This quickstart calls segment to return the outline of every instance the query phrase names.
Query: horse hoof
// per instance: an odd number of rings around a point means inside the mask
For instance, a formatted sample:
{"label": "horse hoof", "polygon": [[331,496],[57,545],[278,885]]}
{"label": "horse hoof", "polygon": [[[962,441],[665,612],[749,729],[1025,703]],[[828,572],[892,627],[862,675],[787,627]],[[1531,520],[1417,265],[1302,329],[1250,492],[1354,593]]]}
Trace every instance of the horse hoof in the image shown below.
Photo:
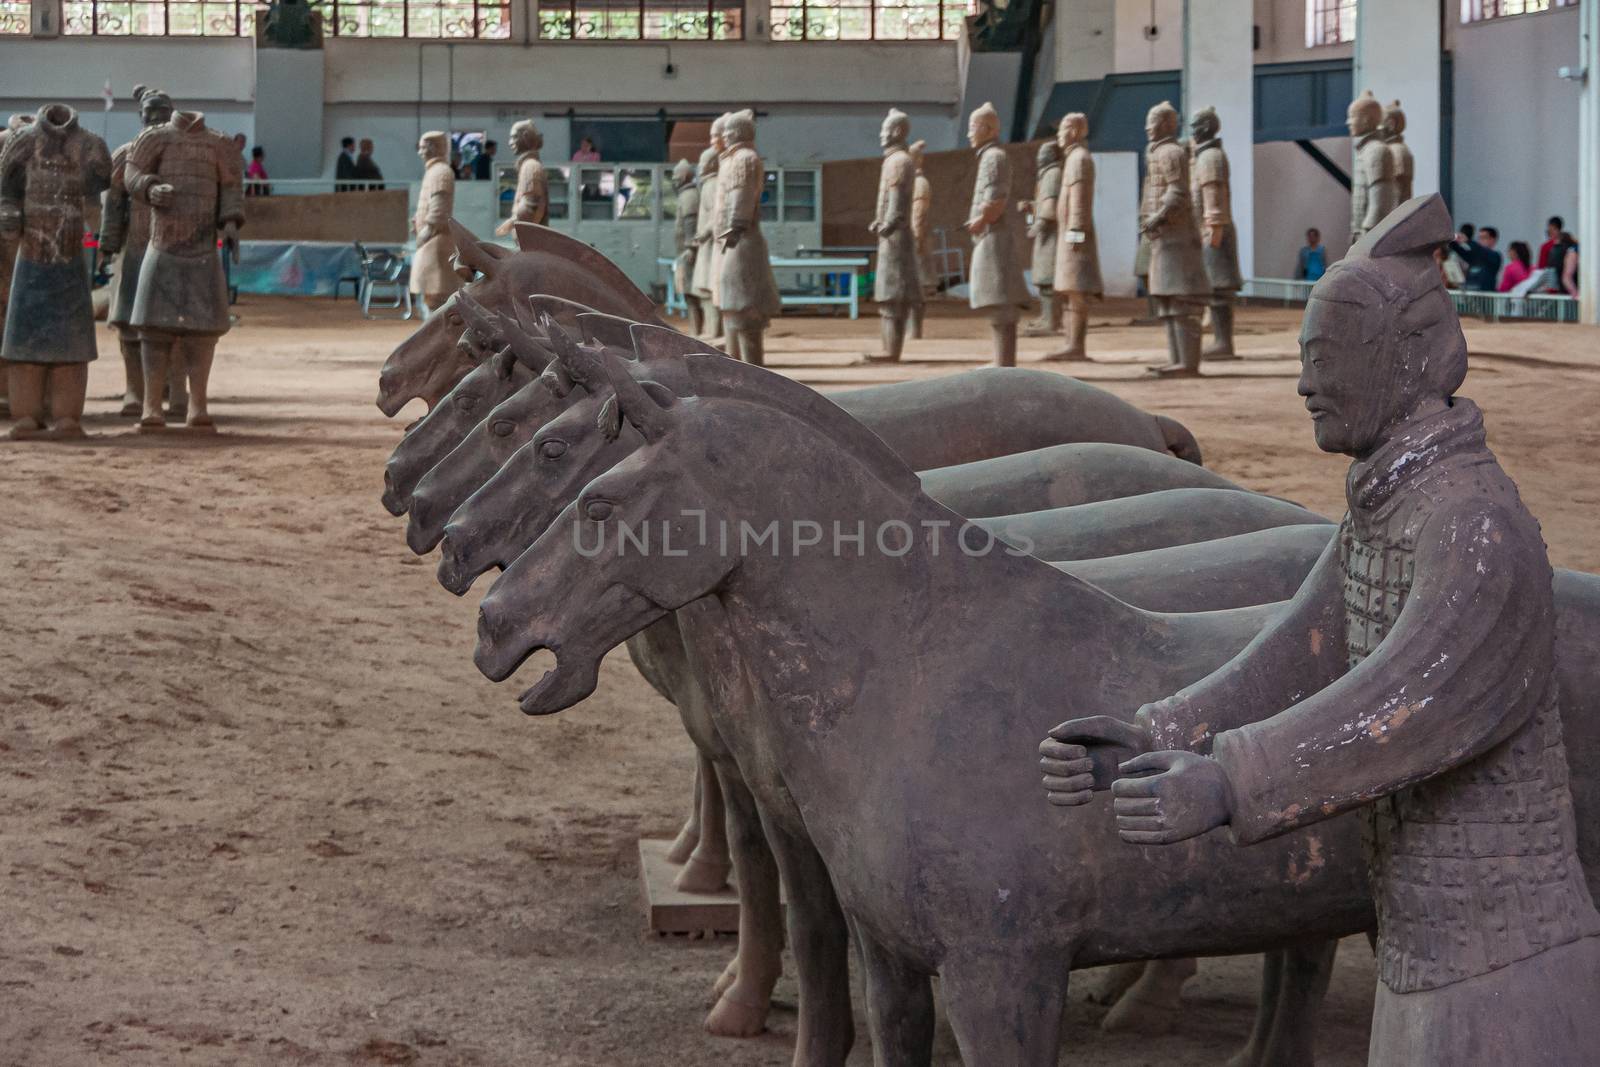
{"label": "horse hoof", "polygon": [[1170,1033],[1180,1025],[1186,1013],[1181,1005],[1175,1002],[1147,1000],[1127,994],[1114,1005],[1101,1022],[1101,1030],[1110,1033],[1136,1033],[1150,1035],[1158,1035]]}
{"label": "horse hoof", "polygon": [[198,433],[217,433],[215,421],[208,415],[201,414],[189,417],[186,423],[187,430]]}
{"label": "horse hoof", "polygon": [[724,993],[733,986],[737,979],[738,973],[738,959],[736,955],[725,968],[714,984],[712,992],[712,998],[713,1002],[721,998]]}
{"label": "horse hoof", "polygon": [[119,410],[120,415],[126,417],[139,416],[143,409],[142,401],[138,399],[126,399]]}
{"label": "horse hoof", "polygon": [[725,994],[718,1001],[706,1018],[704,1025],[707,1032],[715,1036],[731,1038],[749,1038],[757,1036],[764,1032],[768,1008],[767,1004],[754,1005],[740,1002]]}
{"label": "horse hoof", "polygon": [[707,894],[719,892],[727,887],[731,866],[726,863],[709,862],[691,856],[675,881],[675,888],[682,892]]}
{"label": "horse hoof", "polygon": [[1111,965],[1103,969],[1098,986],[1093,987],[1086,998],[1090,1003],[1106,1006],[1114,1005],[1143,975],[1146,964],[1142,962],[1130,962]]}
{"label": "horse hoof", "polygon": [[693,853],[699,842],[699,835],[685,827],[673,842],[665,854],[665,859],[673,865],[680,866],[686,863]]}
{"label": "horse hoof", "polygon": [[13,440],[28,440],[43,437],[47,432],[45,425],[39,420],[29,418],[18,421],[9,431],[8,437]]}

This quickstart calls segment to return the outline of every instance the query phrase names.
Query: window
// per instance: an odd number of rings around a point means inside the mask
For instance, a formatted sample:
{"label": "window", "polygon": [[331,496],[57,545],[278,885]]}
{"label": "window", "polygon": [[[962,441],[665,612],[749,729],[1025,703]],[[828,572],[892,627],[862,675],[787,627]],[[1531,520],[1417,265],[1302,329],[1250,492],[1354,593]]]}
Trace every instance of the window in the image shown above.
{"label": "window", "polygon": [[509,0],[311,0],[312,6],[322,12],[325,36],[381,38],[509,39],[511,28]]}
{"label": "window", "polygon": [[743,0],[553,0],[541,0],[538,6],[539,37],[548,40],[738,40],[743,38]]}
{"label": "window", "polygon": [[1576,6],[1577,0],[1462,0],[1461,22],[1466,23],[1486,21],[1499,18],[1544,12],[1557,7]]}
{"label": "window", "polygon": [[27,35],[31,33],[31,0],[0,0],[0,35]]}
{"label": "window", "polygon": [[144,0],[137,2],[122,0],[66,0],[62,7],[62,32],[67,35],[145,36],[254,36],[254,13],[259,6],[252,0]]}
{"label": "window", "polygon": [[1306,11],[1306,44],[1307,48],[1355,42],[1358,0],[1307,0]]}
{"label": "window", "polygon": [[771,9],[771,37],[775,41],[889,40],[893,41],[958,39],[965,33],[965,19],[969,11],[967,0],[775,0]]}

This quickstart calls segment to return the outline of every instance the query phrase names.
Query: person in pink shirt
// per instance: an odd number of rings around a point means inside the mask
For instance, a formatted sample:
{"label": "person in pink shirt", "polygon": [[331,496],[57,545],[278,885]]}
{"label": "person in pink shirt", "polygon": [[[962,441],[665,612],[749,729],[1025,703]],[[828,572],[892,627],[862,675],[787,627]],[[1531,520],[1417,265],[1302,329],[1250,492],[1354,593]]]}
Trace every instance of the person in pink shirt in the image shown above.
{"label": "person in pink shirt", "polygon": [[599,162],[601,157],[591,138],[585,137],[581,139],[580,146],[571,157],[572,161],[581,162]]}
{"label": "person in pink shirt", "polygon": [[263,196],[271,194],[271,187],[267,183],[268,174],[264,165],[264,148],[258,145],[251,149],[251,159],[245,172],[245,195]]}
{"label": "person in pink shirt", "polygon": [[1498,286],[1498,291],[1504,293],[1509,292],[1528,279],[1532,271],[1531,264],[1531,251],[1529,245],[1522,241],[1513,241],[1508,248],[1509,256]]}

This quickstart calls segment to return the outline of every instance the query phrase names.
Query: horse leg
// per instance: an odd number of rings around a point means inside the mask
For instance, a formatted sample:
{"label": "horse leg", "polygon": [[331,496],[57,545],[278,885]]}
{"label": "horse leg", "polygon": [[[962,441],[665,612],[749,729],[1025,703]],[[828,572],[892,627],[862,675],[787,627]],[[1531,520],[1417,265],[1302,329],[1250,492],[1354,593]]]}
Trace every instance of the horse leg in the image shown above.
{"label": "horse leg", "polygon": [[1191,958],[1148,961],[1141,976],[1115,1004],[1102,1021],[1101,1028],[1108,1032],[1136,1032],[1152,1034],[1169,1032],[1182,1018],[1181,988],[1198,971],[1197,962]]}
{"label": "horse leg", "polygon": [[674,882],[679,891],[691,893],[715,893],[725,888],[731,868],[725,810],[721,786],[714,768],[707,760],[705,767],[696,774],[701,792],[700,810],[701,818],[700,837],[693,851]]}
{"label": "horse leg", "polygon": [[1288,1063],[1310,1067],[1314,1064],[1315,1042],[1320,1007],[1329,985],[1338,945],[1337,939],[1306,943],[1266,954],[1263,963],[1262,995],[1254,1028],[1246,1047],[1228,1061],[1228,1067],[1267,1067]]}
{"label": "horse leg", "polygon": [[931,981],[926,974],[915,971],[855,926],[856,942],[860,949],[865,984],[868,1020],[875,1067],[928,1067],[931,1062],[935,1015]]}
{"label": "horse leg", "polygon": [[1146,965],[1145,960],[1111,965],[1105,969],[1098,984],[1086,994],[1089,1002],[1105,1006],[1112,1006],[1142,977]]}
{"label": "horse leg", "polygon": [[1066,957],[1023,959],[989,956],[947,958],[940,972],[946,1014],[955,1033],[964,1063],[992,1067],[1055,1067],[1059,1059],[1062,1016],[1066,998],[1070,960]]}
{"label": "horse leg", "polygon": [[751,1037],[763,1031],[773,989],[782,972],[784,934],[778,868],[769,847],[753,797],[737,770],[731,767],[717,768],[725,801],[740,900],[738,953],[716,988],[717,1001],[704,1024],[711,1034],[728,1037]]}
{"label": "horse leg", "polygon": [[850,996],[848,928],[823,861],[810,840],[767,822],[765,827],[788,894],[787,925],[799,989],[799,1015],[793,1067],[842,1067],[854,1042],[853,1010]]}
{"label": "horse leg", "polygon": [[691,812],[666,854],[668,862],[680,866],[686,862],[700,841],[702,818],[702,786],[703,776],[711,772],[709,759],[703,754],[697,753]]}

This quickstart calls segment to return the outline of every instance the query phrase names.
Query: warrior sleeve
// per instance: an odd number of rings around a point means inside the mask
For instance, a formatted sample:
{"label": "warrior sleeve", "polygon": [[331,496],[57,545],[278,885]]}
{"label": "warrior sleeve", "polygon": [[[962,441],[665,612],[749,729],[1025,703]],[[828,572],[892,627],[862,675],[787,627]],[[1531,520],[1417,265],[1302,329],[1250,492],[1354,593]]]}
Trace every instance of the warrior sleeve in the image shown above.
{"label": "warrior sleeve", "polygon": [[719,179],[723,193],[722,217],[718,221],[717,231],[719,236],[749,229],[758,214],[764,174],[760,158],[752,151],[741,151],[733,154],[726,160]]}
{"label": "warrior sleeve", "polygon": [[886,187],[879,233],[886,236],[908,225],[911,210],[910,195],[914,175],[908,173],[912,167],[909,155],[899,151],[888,161],[883,178]]}
{"label": "warrior sleeve", "polygon": [[129,194],[147,202],[149,189],[160,182],[157,169],[166,138],[164,126],[153,126],[141,131],[130,145],[126,159],[124,181]]}
{"label": "warrior sleeve", "polygon": [[679,194],[675,222],[675,245],[680,253],[694,248],[698,217],[699,193],[693,185],[687,187]]}
{"label": "warrior sleeve", "polygon": [[514,214],[518,221],[542,223],[546,217],[547,184],[543,166],[538,160],[529,159],[519,168],[517,195]]}
{"label": "warrior sleeve", "polygon": [[432,189],[423,210],[424,223],[435,233],[443,232],[449,221],[453,199],[453,188],[455,179],[453,174],[447,166],[438,168],[437,180]]}
{"label": "warrior sleeve", "polygon": [[715,236],[716,221],[714,217],[716,197],[719,186],[719,179],[713,174],[702,180],[699,196],[699,207],[695,240],[697,244],[709,244]]}
{"label": "warrior sleeve", "polygon": [[126,242],[128,229],[131,219],[131,201],[125,184],[127,144],[116,150],[112,156],[112,170],[110,184],[103,197],[101,230],[98,242],[103,253],[110,256],[122,250]]}
{"label": "warrior sleeve", "polygon": [[914,178],[913,195],[910,216],[910,222],[913,234],[920,241],[927,236],[929,217],[931,206],[931,186],[923,177]]}
{"label": "warrior sleeve", "polygon": [[22,210],[26,184],[25,172],[29,138],[16,131],[8,137],[0,151],[0,229],[20,227],[22,220]]}
{"label": "warrior sleeve", "polygon": [[230,140],[219,133],[216,138],[217,167],[219,179],[218,198],[218,226],[232,221],[237,226],[243,226],[245,219],[243,189],[243,159]]}
{"label": "warrior sleeve", "polygon": [[1062,167],[1052,167],[1046,171],[1040,182],[1039,195],[1035,198],[1034,209],[1036,219],[1052,225],[1057,221],[1057,202],[1062,184]]}
{"label": "warrior sleeve", "polygon": [[1376,227],[1395,206],[1394,201],[1395,164],[1392,155],[1385,145],[1380,144],[1377,151],[1366,151],[1368,160],[1367,175],[1369,183],[1363,227],[1368,231]]}
{"label": "warrior sleeve", "polygon": [[1317,560],[1292,600],[1231,660],[1212,673],[1168,698],[1141,708],[1135,720],[1150,731],[1154,750],[1205,750],[1217,735],[1289,706],[1335,680],[1344,666],[1342,582],[1336,536]]}
{"label": "warrior sleeve", "polygon": [[1181,162],[1183,150],[1170,145],[1171,150],[1157,153],[1151,162],[1152,178],[1164,184],[1162,196],[1150,221],[1153,226],[1163,226],[1171,219],[1180,216],[1182,212],[1190,210],[1189,197]]}
{"label": "warrior sleeve", "polygon": [[1070,231],[1086,232],[1092,229],[1092,191],[1095,174],[1095,167],[1092,156],[1086,151],[1073,152],[1071,169],[1063,167],[1062,208],[1060,215],[1063,227]]}
{"label": "warrior sleeve", "polygon": [[1551,681],[1553,636],[1552,575],[1537,532],[1492,503],[1436,514],[1420,530],[1412,589],[1392,629],[1369,656],[1335,682],[1271,718],[1217,735],[1212,752],[1233,785],[1232,834],[1239,843],[1256,842],[1356,808],[1472,759],[1504,740],[1533,713]]}
{"label": "warrior sleeve", "polygon": [[1202,223],[1211,227],[1230,225],[1231,221],[1230,206],[1228,202],[1228,183],[1227,176],[1218,164],[1207,165],[1201,172],[1200,195],[1201,202],[1198,206]]}
{"label": "warrior sleeve", "polygon": [[981,205],[977,216],[987,225],[992,226],[1002,218],[1010,193],[1010,175],[1004,151],[995,146],[984,152],[980,159],[976,184],[975,200]]}
{"label": "warrior sleeve", "polygon": [[82,166],[82,181],[83,191],[86,197],[97,197],[109,187],[111,178],[112,164],[111,154],[104,140],[92,134],[85,134],[84,140],[85,144]]}

